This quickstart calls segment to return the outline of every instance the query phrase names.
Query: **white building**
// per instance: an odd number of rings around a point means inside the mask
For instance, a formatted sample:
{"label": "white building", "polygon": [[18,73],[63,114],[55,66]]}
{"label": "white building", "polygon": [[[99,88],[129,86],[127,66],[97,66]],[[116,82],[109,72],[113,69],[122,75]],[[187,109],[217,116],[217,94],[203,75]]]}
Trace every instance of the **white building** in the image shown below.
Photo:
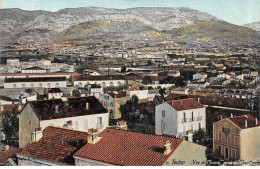
{"label": "white building", "polygon": [[[172,135],[185,138],[187,139],[188,135],[188,131],[191,132],[201,129],[206,129],[206,108],[204,108],[202,104],[199,103],[199,102],[192,98],[176,100],[166,102],[156,106],[155,111],[155,133],[157,134],[161,134]],[[191,140],[191,138],[188,139]]]}
{"label": "white building", "polygon": [[9,66],[19,66],[19,59],[13,58],[8,59],[6,61],[6,65]]}
{"label": "white building", "polygon": [[22,69],[22,72],[20,73],[46,73],[47,71],[47,70],[37,66],[33,67],[27,68],[26,69]]}
{"label": "white building", "polygon": [[63,91],[60,90],[60,88],[47,88],[49,89],[45,90],[45,94],[46,94],[48,99],[60,99],[63,95]]}
{"label": "white building", "polygon": [[91,97],[69,98],[58,99],[39,101],[34,101],[28,102],[19,116],[19,146],[22,147],[26,146],[31,141],[35,134],[35,130],[40,131],[44,130],[47,126],[55,126],[66,127],[77,130],[82,131],[88,131],[93,128],[101,131],[105,129],[109,124],[109,119],[107,110],[99,101],[95,96],[89,96]]}
{"label": "white building", "polygon": [[92,84],[101,85],[102,87],[117,86],[123,85],[126,84],[126,80],[121,76],[76,76],[78,77],[74,77],[74,86],[77,87],[83,87],[87,85]]}
{"label": "white building", "polygon": [[201,80],[207,78],[207,74],[203,72],[199,72],[201,73],[197,73],[193,75],[193,80]]}
{"label": "white building", "polygon": [[139,100],[148,99],[148,93],[149,95],[148,90],[149,89],[143,90],[141,90],[137,87],[131,87],[133,88],[129,88],[127,91],[127,96],[128,94],[131,98],[134,94],[135,95],[137,96]]}
{"label": "white building", "polygon": [[51,88],[66,87],[66,77],[39,77],[37,78],[6,78],[4,82],[4,88]]}

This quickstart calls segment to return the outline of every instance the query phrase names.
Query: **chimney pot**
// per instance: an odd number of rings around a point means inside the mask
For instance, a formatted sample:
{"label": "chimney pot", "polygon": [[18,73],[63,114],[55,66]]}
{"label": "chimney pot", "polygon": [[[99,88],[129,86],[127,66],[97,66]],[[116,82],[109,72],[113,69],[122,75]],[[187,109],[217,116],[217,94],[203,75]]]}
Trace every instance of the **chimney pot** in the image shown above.
{"label": "chimney pot", "polygon": [[223,120],[223,116],[221,114],[220,116],[220,120]]}
{"label": "chimney pot", "polygon": [[233,117],[233,114],[231,112],[231,117]]}
{"label": "chimney pot", "polygon": [[245,120],[245,128],[247,128],[247,120]]}
{"label": "chimney pot", "polygon": [[258,125],[258,120],[259,119],[255,118],[255,124]]}
{"label": "chimney pot", "polygon": [[171,144],[169,140],[167,140],[164,145],[164,154],[166,155],[170,153],[171,151]]}
{"label": "chimney pot", "polygon": [[4,151],[8,151],[9,149],[9,145],[5,145],[4,147]]}

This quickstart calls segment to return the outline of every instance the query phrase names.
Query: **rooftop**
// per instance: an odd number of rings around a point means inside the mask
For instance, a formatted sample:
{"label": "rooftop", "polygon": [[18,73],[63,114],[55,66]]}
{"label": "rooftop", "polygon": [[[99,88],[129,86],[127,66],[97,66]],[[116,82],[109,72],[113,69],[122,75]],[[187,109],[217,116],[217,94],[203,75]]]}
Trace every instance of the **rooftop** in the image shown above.
{"label": "rooftop", "polygon": [[28,77],[26,78],[6,78],[4,83],[10,83],[25,82],[41,82],[56,81],[66,81],[66,77]]}
{"label": "rooftop", "polygon": [[62,93],[62,90],[59,88],[48,88],[48,93]]}
{"label": "rooftop", "polygon": [[63,128],[48,126],[43,132],[43,137],[37,142],[32,142],[30,143],[25,147],[23,149],[19,154],[21,154],[33,157],[51,161],[65,164],[72,165],[74,164],[74,160],[72,156],[74,152],[86,144],[87,140],[87,133]]}
{"label": "rooftop", "polygon": [[7,162],[9,158],[12,158],[15,162],[16,160],[16,153],[20,152],[21,150],[20,148],[12,147],[10,147],[9,150],[5,151],[4,150],[1,154],[0,152],[0,165],[2,165]]}
{"label": "rooftop", "polygon": [[[110,164],[114,165],[127,166],[160,166],[164,164],[170,156],[178,147],[182,142],[182,140],[178,138],[174,138],[156,135],[143,134],[120,130],[110,129],[105,129],[100,136],[103,137],[95,144],[87,144],[74,154],[74,156]],[[164,154],[164,145],[166,141],[170,141],[172,150],[168,155]]]}
{"label": "rooftop", "polygon": [[[45,120],[56,119],[60,118],[71,117],[87,115],[99,114],[103,113],[107,113],[107,109],[103,106],[95,96],[87,96],[89,97],[68,98],[67,97],[67,101],[63,101],[62,99],[58,99],[39,101],[29,101],[28,104],[30,104],[37,115],[41,120]],[[86,108],[86,103],[89,103],[88,108],[87,110]]]}
{"label": "rooftop", "polygon": [[0,100],[11,101],[13,100],[11,98],[6,96],[1,96],[0,94]]}
{"label": "rooftop", "polygon": [[127,96],[127,92],[125,91],[119,90],[121,91],[115,92],[116,91],[112,91],[108,92],[110,91],[107,92],[111,97],[116,98],[114,97],[118,98],[125,97]]}
{"label": "rooftop", "polygon": [[171,105],[172,107],[178,111],[185,110],[194,109],[203,108],[203,105],[196,100],[192,98],[186,98],[188,99],[175,100],[171,101],[167,101],[167,103]]}
{"label": "rooftop", "polygon": [[[228,119],[232,121],[234,123],[239,127],[242,129],[254,127],[259,126],[259,123],[256,124],[256,119],[254,118],[249,114],[245,115],[239,116],[230,117]],[[245,127],[245,121],[247,121],[247,127]]]}
{"label": "rooftop", "polygon": [[122,80],[126,79],[122,76],[86,76],[82,75],[84,76],[75,76],[74,79],[76,81],[92,80],[98,81],[105,80]]}

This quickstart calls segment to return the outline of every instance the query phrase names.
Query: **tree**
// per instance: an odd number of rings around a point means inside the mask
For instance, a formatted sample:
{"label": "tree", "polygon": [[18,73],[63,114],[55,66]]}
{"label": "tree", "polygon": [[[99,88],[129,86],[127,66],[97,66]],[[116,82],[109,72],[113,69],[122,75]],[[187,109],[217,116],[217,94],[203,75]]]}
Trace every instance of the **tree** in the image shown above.
{"label": "tree", "polygon": [[207,135],[205,131],[201,129],[199,129],[199,130],[194,132],[193,137],[193,142],[197,143],[201,145],[205,145],[205,143],[207,139]]}
{"label": "tree", "polygon": [[19,120],[17,116],[14,112],[5,112],[2,118],[3,129],[2,130],[4,133],[6,137],[6,142],[11,145],[16,146],[17,146],[15,141],[18,140],[19,123]]}
{"label": "tree", "polygon": [[138,105],[139,100],[137,96],[135,95],[133,95],[131,99],[127,101],[124,105],[121,105],[119,110],[120,110],[122,117],[124,120],[131,119],[132,119],[132,113],[136,112],[137,111],[139,106]]}
{"label": "tree", "polygon": [[145,76],[142,81],[143,84],[152,84],[152,80],[150,76]]}

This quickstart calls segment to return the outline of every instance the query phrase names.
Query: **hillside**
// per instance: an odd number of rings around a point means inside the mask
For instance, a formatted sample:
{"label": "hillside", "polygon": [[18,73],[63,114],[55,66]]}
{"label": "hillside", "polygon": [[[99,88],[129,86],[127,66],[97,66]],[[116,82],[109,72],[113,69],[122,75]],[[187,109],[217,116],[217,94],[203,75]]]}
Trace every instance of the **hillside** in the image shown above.
{"label": "hillside", "polygon": [[251,28],[257,31],[260,31],[260,22],[256,22],[248,24],[243,25],[243,26]]}

